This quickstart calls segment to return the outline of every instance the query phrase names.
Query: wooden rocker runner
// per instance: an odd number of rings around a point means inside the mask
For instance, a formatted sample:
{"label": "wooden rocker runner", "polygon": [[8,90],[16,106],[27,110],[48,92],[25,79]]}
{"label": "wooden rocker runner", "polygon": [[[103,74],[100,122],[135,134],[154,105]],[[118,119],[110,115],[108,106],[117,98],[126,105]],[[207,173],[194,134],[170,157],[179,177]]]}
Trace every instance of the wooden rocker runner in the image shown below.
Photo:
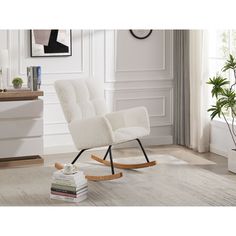
{"label": "wooden rocker runner", "polygon": [[142,145],[140,140],[138,139],[136,139],[138,142],[143,152],[144,156],[146,160],[146,163],[132,164],[125,164],[113,162],[106,161],[106,158],[108,154],[111,149],[111,145],[109,146],[107,151],[103,159],[95,155],[91,155],[91,157],[92,159],[101,163],[107,166],[111,166],[112,165],[117,168],[120,169],[136,169],[150,167],[156,165],[156,161],[152,161],[150,162],[144,149]]}
{"label": "wooden rocker runner", "polygon": [[[106,105],[106,101],[104,99],[104,91],[102,88],[102,84],[96,79],[79,79],[69,80],[57,80],[55,83],[55,88],[66,119],[71,136],[76,147],[80,152],[72,162],[73,165],[84,151],[92,148],[108,146],[107,151],[103,159],[102,159],[92,154],[93,159],[103,164],[111,167],[111,175],[93,176],[85,176],[89,180],[97,181],[106,180],[112,180],[122,177],[122,172],[115,173],[114,167],[124,169],[132,169],[149,167],[155,165],[155,161],[150,162],[139,139],[150,134],[150,124],[148,112],[146,107],[136,107],[108,113]],[[146,160],[146,163],[136,164],[129,164],[113,163],[112,154],[112,145],[128,142],[134,140],[138,141]],[[62,169],[63,165],[57,162],[54,166],[58,169]],[[110,161],[105,160],[109,153]]]}
{"label": "wooden rocker runner", "polygon": [[[152,161],[150,162],[144,149],[139,139],[136,139],[138,142],[143,152],[144,156],[146,160],[146,163],[132,164],[127,164],[117,163],[113,162],[112,153],[111,149],[112,145],[109,146],[105,155],[103,159],[95,155],[91,155],[91,157],[92,159],[101,163],[107,166],[111,166],[111,170],[112,174],[111,175],[93,176],[86,175],[86,178],[91,181],[100,181],[111,180],[119,178],[123,176],[122,172],[116,173],[115,175],[114,168],[115,167],[119,169],[136,169],[150,167],[156,165],[156,161]],[[72,162],[72,164],[74,164],[80,156],[86,149],[82,149],[76,157]],[[55,163],[55,167],[60,170],[61,169],[63,169],[63,164],[57,163]],[[108,155],[109,153],[110,158],[110,162],[105,160]]]}
{"label": "wooden rocker runner", "polygon": [[[126,164],[113,162],[113,166],[116,168],[121,169],[136,169],[150,167],[156,165],[156,161],[151,161],[151,162],[135,164]],[[101,158],[95,155],[91,155],[91,157],[92,159],[101,163],[107,166],[111,166],[111,163],[108,161],[104,160]]]}

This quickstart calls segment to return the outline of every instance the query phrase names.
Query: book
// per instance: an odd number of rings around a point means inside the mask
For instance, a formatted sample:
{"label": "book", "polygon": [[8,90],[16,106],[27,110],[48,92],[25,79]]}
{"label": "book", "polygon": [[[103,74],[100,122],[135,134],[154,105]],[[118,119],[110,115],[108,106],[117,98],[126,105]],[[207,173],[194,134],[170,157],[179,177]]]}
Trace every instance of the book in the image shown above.
{"label": "book", "polygon": [[64,179],[53,177],[52,178],[52,183],[64,185],[68,186],[72,186],[77,187],[85,183],[86,182],[87,184],[87,179],[84,177],[82,177],[78,179],[73,180],[72,178],[72,180]]}
{"label": "book", "polygon": [[57,188],[51,187],[51,191],[61,192],[70,194],[74,194],[75,195],[84,190],[88,189],[87,185],[86,187],[85,185],[84,187],[79,189],[75,191],[71,191],[60,188]]}
{"label": "book", "polygon": [[69,202],[73,202],[77,203],[82,201],[86,199],[87,197],[87,193],[84,194],[77,198],[67,197],[68,196],[63,196],[52,194],[50,194],[50,198],[54,200],[61,200]]}
{"label": "book", "polygon": [[73,184],[78,185],[82,182],[86,181],[86,179],[84,175],[79,175],[69,176],[57,175],[53,175],[52,178],[53,182],[55,180],[64,181],[65,183],[69,183]]}
{"label": "book", "polygon": [[80,184],[86,181],[86,178],[84,176],[76,179],[66,179],[58,177],[54,177],[53,175],[52,180],[55,181],[53,180],[57,181],[55,180],[60,181],[65,183],[69,183]]}
{"label": "book", "polygon": [[51,190],[51,194],[57,195],[70,197],[74,198],[78,198],[79,197],[85,193],[89,192],[88,191],[88,189],[85,189],[76,194],[71,194],[62,192],[52,191]]}
{"label": "book", "polygon": [[40,89],[41,81],[41,67],[39,66],[29,66],[31,67],[27,67],[27,85],[30,90],[35,91],[39,90]]}
{"label": "book", "polygon": [[81,189],[88,186],[87,183],[87,181],[82,184],[74,187],[74,186],[63,185],[54,183],[52,183],[51,188],[55,189],[59,189],[63,190],[68,191],[76,192]]}
{"label": "book", "polygon": [[75,188],[81,185],[86,181],[87,181],[86,179],[81,181],[78,181],[64,180],[52,178],[52,184],[55,184],[68,186],[75,187]]}

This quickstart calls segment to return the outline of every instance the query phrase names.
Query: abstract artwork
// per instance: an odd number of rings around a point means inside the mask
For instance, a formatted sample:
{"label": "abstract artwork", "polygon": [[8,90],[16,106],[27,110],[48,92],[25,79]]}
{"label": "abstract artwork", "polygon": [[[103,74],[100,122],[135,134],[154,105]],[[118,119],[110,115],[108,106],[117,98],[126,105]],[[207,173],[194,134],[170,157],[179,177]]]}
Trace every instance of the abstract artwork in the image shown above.
{"label": "abstract artwork", "polygon": [[51,29],[53,30],[30,30],[30,47],[31,57],[49,57],[66,56],[70,56],[72,55],[71,34],[71,30],[57,30]]}

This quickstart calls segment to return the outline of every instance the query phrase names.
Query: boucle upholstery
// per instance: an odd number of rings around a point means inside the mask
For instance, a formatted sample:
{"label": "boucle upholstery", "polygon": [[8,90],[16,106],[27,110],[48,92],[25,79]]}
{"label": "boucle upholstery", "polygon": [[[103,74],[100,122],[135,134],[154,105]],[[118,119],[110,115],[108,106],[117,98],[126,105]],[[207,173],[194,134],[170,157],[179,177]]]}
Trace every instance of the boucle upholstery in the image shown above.
{"label": "boucle upholstery", "polygon": [[107,112],[102,88],[97,84],[95,80],[83,79],[79,79],[77,80],[59,80],[55,82],[55,88],[58,96],[74,142],[75,146],[79,149],[85,149],[110,145],[124,142],[148,135],[150,132],[150,124],[147,109],[144,107],[139,107],[108,113]]}
{"label": "boucle upholstery", "polygon": [[59,80],[55,82],[55,88],[61,104],[67,122],[71,122],[72,120],[79,119],[84,119],[96,116],[97,115],[102,115],[106,113],[106,109],[105,100],[104,101],[102,90],[99,85],[94,81],[87,79],[79,79],[77,80]]}

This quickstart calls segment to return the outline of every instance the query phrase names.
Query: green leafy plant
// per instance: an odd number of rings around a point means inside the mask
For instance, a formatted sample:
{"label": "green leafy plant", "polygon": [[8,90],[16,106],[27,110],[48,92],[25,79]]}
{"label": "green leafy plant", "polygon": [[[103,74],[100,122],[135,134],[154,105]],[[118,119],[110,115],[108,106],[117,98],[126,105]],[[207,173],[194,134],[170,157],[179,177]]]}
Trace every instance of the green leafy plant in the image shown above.
{"label": "green leafy plant", "polygon": [[227,84],[229,84],[229,80],[228,82],[227,79],[222,77],[223,76],[218,75],[214,77],[211,79],[210,77],[209,80],[207,83],[213,85],[212,92],[211,90],[212,96],[213,98],[215,95],[216,99],[220,93],[221,94],[224,91],[223,86]]}
{"label": "green leafy plant", "polygon": [[235,70],[236,68],[236,59],[230,54],[229,58],[226,62],[223,68],[222,69],[223,73],[224,72],[228,70],[231,69]]}
{"label": "green leafy plant", "polygon": [[[234,123],[236,116],[236,93],[235,89],[236,81],[236,58],[232,55],[230,54],[228,59],[222,69],[223,72],[230,70],[233,70],[234,74],[234,83],[230,85],[230,80],[220,75],[217,75],[211,78],[209,78],[208,84],[213,86],[211,90],[212,97],[215,98],[215,104],[211,106],[211,108],[207,111],[211,113],[210,114],[211,119],[214,119],[217,115],[219,118],[223,117],[228,127],[231,136],[234,143],[236,149],[236,132],[234,128]],[[230,112],[231,113],[232,121],[230,122],[226,117],[226,112]]]}
{"label": "green leafy plant", "polygon": [[18,87],[22,85],[23,84],[23,80],[19,77],[17,77],[13,79],[12,82],[12,83],[14,87]]}

